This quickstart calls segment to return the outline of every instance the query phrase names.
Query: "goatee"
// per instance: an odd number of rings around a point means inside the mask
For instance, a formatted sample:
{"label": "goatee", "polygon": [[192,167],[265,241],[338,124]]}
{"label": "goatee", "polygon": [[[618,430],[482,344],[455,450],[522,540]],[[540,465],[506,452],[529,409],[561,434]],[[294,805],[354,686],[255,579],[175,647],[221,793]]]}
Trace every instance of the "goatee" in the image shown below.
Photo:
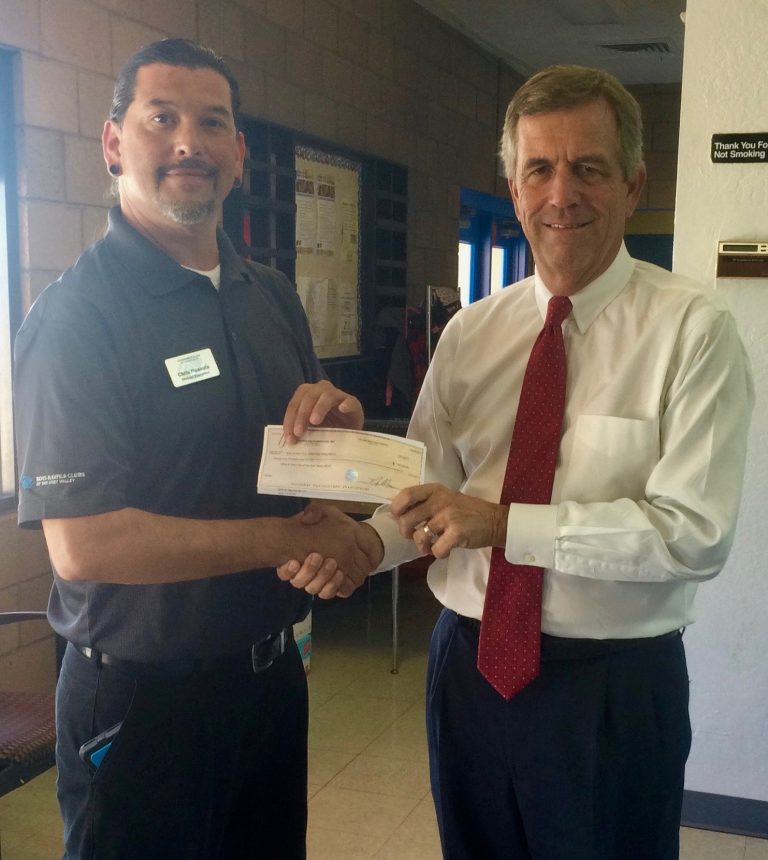
{"label": "goatee", "polygon": [[181,158],[176,164],[160,165],[156,172],[156,187],[158,191],[158,202],[161,212],[168,218],[181,225],[194,225],[205,221],[214,212],[215,202],[213,197],[206,201],[190,202],[164,199],[161,190],[161,185],[166,175],[173,170],[193,170],[198,171],[211,178],[215,187],[218,175],[217,169],[203,160],[193,157]]}
{"label": "goatee", "polygon": [[210,199],[205,201],[195,202],[167,201],[160,201],[160,209],[165,216],[177,223],[181,225],[193,225],[201,223],[208,219],[214,211],[214,201]]}

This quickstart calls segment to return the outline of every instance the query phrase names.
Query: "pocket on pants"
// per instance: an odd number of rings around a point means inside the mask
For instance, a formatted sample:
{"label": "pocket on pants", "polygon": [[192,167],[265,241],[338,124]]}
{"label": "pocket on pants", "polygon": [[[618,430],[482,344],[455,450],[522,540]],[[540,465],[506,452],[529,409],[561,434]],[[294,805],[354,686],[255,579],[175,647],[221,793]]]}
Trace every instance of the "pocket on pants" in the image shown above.
{"label": "pocket on pants", "polygon": [[209,805],[214,777],[210,767],[210,749],[192,687],[181,682],[138,679],[134,696],[114,745],[93,778],[92,828],[95,857],[99,860],[129,860],[159,857],[186,860],[216,856],[205,852]]}
{"label": "pocket on pants", "polygon": [[427,702],[432,702],[440,681],[444,672],[451,646],[458,627],[457,615],[451,610],[443,609],[432,633],[429,656],[427,676]]}
{"label": "pocket on pants", "polygon": [[172,745],[176,734],[173,730],[172,696],[160,689],[156,683],[148,683],[143,679],[138,679],[126,711],[123,714],[121,727],[100,766],[94,775],[94,784],[105,785],[117,778],[122,779],[126,771],[137,774],[150,773],[156,769],[161,769],[171,764],[173,757]]}

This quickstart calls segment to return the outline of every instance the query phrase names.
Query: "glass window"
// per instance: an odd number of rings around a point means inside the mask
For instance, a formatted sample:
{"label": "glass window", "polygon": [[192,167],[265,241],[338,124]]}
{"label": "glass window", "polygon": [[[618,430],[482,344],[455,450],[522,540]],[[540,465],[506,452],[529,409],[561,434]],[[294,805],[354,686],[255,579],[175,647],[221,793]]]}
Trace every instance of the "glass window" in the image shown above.
{"label": "glass window", "polygon": [[506,249],[499,246],[493,246],[491,250],[491,268],[490,293],[492,294],[500,290],[505,286],[504,279],[506,260]]}
{"label": "glass window", "polygon": [[458,287],[460,295],[461,307],[467,307],[470,303],[472,272],[472,244],[468,242],[459,242],[458,249]]}
{"label": "glass window", "polygon": [[15,482],[12,403],[12,339],[15,327],[18,304],[18,283],[16,199],[12,73],[13,54],[0,49],[0,498],[12,496],[15,492]]}

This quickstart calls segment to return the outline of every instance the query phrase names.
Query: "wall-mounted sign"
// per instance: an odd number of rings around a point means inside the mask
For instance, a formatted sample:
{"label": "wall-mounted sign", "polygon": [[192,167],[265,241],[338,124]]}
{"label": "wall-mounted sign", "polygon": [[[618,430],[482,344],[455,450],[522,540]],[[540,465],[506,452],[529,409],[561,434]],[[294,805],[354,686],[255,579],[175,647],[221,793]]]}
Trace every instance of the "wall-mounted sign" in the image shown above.
{"label": "wall-mounted sign", "polygon": [[711,159],[713,163],[753,163],[757,162],[768,163],[768,132],[748,133],[712,134]]}
{"label": "wall-mounted sign", "polygon": [[731,241],[733,242],[718,242],[717,278],[768,278],[768,242]]}

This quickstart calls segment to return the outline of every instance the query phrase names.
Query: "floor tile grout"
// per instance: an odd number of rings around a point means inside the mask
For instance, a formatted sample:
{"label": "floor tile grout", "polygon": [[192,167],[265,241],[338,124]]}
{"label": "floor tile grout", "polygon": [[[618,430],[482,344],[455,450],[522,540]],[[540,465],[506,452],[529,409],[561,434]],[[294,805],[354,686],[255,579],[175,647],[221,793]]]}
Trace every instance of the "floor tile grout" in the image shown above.
{"label": "floor tile grout", "polygon": [[[308,860],[440,860],[439,840],[428,786],[422,793],[419,776],[429,777],[423,717],[425,658],[431,624],[437,615],[437,606],[422,583],[401,577],[401,673],[390,675],[390,658],[388,581],[372,587],[370,627],[366,638],[366,602],[353,598],[324,605],[316,603],[313,624],[314,664],[309,676],[311,725],[323,720],[323,712],[344,714],[349,732],[359,734],[361,749],[328,746],[333,726],[329,719],[324,727],[330,737],[310,737],[310,761],[314,753],[318,761],[310,772],[309,804],[312,811],[308,836]],[[61,830],[56,811],[52,772],[0,800],[0,833],[4,860],[49,860]],[[752,857],[746,837],[683,829],[681,860],[747,860]],[[360,816],[356,821],[349,808],[340,811],[352,817],[346,820],[329,800],[342,795]],[[374,786],[347,788],[337,782],[371,779]],[[410,793],[397,792],[397,779],[410,779]],[[356,832],[371,829],[371,815],[377,814],[378,834]],[[29,828],[30,815],[46,821],[45,827]],[[373,734],[366,736],[365,719],[377,720]],[[768,858],[758,847],[753,852],[754,860]],[[354,693],[357,684],[364,692]]]}

